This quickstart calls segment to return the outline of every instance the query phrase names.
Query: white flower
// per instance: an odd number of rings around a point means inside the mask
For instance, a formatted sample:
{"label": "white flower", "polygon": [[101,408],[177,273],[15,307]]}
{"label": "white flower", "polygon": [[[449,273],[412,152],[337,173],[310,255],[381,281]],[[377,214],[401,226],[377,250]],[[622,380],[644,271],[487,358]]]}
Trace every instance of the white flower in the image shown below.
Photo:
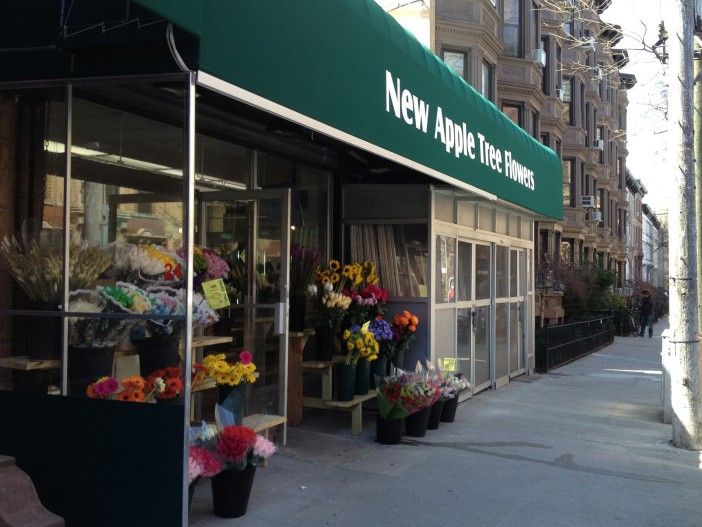
{"label": "white flower", "polygon": [[333,290],[333,285],[330,283],[326,283],[328,284],[324,284],[324,290],[327,292],[332,292]]}
{"label": "white flower", "polygon": [[317,295],[318,290],[316,285],[314,284],[310,284],[308,287],[308,295],[309,293],[312,297],[313,296]]}
{"label": "white flower", "polygon": [[154,381],[154,389],[157,394],[160,394],[164,392],[166,387],[164,380],[160,377],[157,377]]}

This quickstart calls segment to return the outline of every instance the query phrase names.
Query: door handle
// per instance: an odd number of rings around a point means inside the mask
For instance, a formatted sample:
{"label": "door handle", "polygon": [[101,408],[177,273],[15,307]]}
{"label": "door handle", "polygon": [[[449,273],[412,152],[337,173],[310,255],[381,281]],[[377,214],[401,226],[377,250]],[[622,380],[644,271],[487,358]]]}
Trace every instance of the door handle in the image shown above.
{"label": "door handle", "polygon": [[471,311],[471,323],[473,331],[475,331],[477,327],[477,310],[473,309]]}

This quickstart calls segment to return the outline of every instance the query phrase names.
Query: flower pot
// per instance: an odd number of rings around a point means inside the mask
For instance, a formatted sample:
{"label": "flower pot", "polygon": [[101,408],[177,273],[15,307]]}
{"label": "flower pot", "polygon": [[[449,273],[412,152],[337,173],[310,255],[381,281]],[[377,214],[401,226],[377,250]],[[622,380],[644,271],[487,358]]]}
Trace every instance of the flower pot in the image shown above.
{"label": "flower pot", "polygon": [[199,480],[199,478],[197,478],[189,484],[188,493],[188,511],[190,511],[192,506],[192,502],[196,485]]}
{"label": "flower pot", "polygon": [[289,297],[289,331],[294,332],[302,332],[305,328],[305,318],[306,304],[307,298],[304,296],[294,295]]}
{"label": "flower pot", "polygon": [[179,335],[173,335],[167,338],[161,338],[147,337],[136,342],[137,346],[140,364],[140,373],[142,377],[146,377],[153,372],[157,370],[178,365],[180,358],[178,352],[180,341]]}
{"label": "flower pot", "polygon": [[319,326],[315,328],[315,336],[317,360],[322,361],[330,361],[335,351],[335,341],[336,337],[334,331],[327,326]]}
{"label": "flower pot", "polygon": [[246,384],[242,383],[238,385],[234,386],[219,384],[218,387],[218,403],[233,414],[234,418],[234,424],[239,425],[243,424],[243,419],[245,415],[246,407]]}
{"label": "flower pot", "polygon": [[450,423],[454,422],[458,404],[458,393],[454,398],[445,400],[441,415],[440,421]]}
{"label": "flower pot", "polygon": [[421,410],[410,415],[405,418],[405,435],[413,437],[425,437],[430,411],[430,407],[426,407]]}
{"label": "flower pot", "polygon": [[211,482],[214,512],[216,516],[224,518],[235,518],[245,515],[247,508],[256,468],[255,466],[248,464],[243,470],[227,469],[223,471],[211,478]]}
{"label": "flower pot", "polygon": [[404,419],[385,419],[378,414],[376,428],[376,442],[383,444],[399,444],[401,441],[403,433]]}
{"label": "flower pot", "polygon": [[428,430],[434,430],[438,429],[442,413],[443,408],[446,400],[439,398],[431,407],[427,427]]}
{"label": "flower pot", "polygon": [[355,387],[355,395],[367,395],[369,391],[370,362],[364,359],[359,359],[356,364]]}
{"label": "flower pot", "polygon": [[80,347],[68,346],[68,395],[79,397],[87,397],[86,390],[89,384],[94,382],[101,377],[112,375],[114,355],[114,347]]}
{"label": "flower pot", "polygon": [[376,389],[376,375],[380,378],[382,383],[382,379],[387,376],[387,360],[384,358],[379,358],[370,363],[369,387],[372,389]]}
{"label": "flower pot", "polygon": [[356,364],[351,364],[341,363],[335,365],[334,369],[335,373],[335,380],[337,400],[342,401],[349,401],[353,400],[355,390],[356,370]]}

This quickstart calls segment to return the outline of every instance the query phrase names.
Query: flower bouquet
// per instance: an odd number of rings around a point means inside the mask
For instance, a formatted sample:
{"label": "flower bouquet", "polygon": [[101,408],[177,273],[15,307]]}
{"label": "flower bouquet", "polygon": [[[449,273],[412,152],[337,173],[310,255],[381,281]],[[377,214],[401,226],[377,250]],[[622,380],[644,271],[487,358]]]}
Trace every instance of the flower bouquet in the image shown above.
{"label": "flower bouquet", "polygon": [[263,462],[275,453],[276,447],[268,440],[256,434],[253,429],[243,426],[226,426],[219,431],[212,441],[214,451],[222,462],[224,470],[212,478],[212,485],[213,503],[216,515],[225,518],[242,517],[246,512],[257,465]]}
{"label": "flower bouquet", "polygon": [[440,384],[441,395],[444,402],[440,418],[440,422],[454,422],[460,393],[465,390],[470,388],[470,383],[463,377],[462,373],[449,373],[445,375]]}
{"label": "flower bouquet", "polygon": [[410,415],[405,419],[406,429],[406,436],[423,437],[426,432],[431,406],[440,398],[441,394],[438,384],[435,379],[424,372],[410,374],[406,373],[401,374],[399,378],[401,385],[401,396],[403,405]]}
{"label": "flower bouquet", "polygon": [[209,375],[217,384],[219,392],[219,403],[216,408],[216,414],[220,423],[225,422],[229,424],[242,424],[245,410],[245,384],[254,383],[257,379],[256,367],[252,360],[252,354],[246,350],[239,353],[239,361],[232,363],[227,362],[225,354],[214,354],[206,356],[203,361],[203,366]]}
{"label": "flower bouquet", "polygon": [[113,367],[114,349],[134,322],[132,319],[102,318],[96,315],[104,313],[129,313],[128,306],[115,300],[109,294],[110,288],[98,287],[92,290],[79,290],[71,292],[69,296],[68,312],[94,314],[97,316],[75,316],[69,318],[68,347],[68,395],[81,395],[85,393],[85,388],[92,379],[106,375],[111,375]]}
{"label": "flower bouquet", "polygon": [[226,243],[213,247],[212,251],[223,259],[229,267],[229,274],[224,279],[228,295],[233,303],[242,303],[246,294],[247,276],[246,251],[238,247],[238,242],[226,242]]}
{"label": "flower bouquet", "polygon": [[343,275],[348,286],[342,290],[343,294],[350,297],[352,301],[346,316],[345,324],[348,326],[356,324],[361,324],[384,313],[384,306],[388,298],[388,291],[380,287],[375,263],[366,261],[362,264],[354,263],[344,266]]}
{"label": "flower bouquet", "polygon": [[290,266],[290,294],[289,317],[289,327],[290,331],[300,331],[304,330],[305,320],[305,311],[307,295],[316,293],[316,287],[313,288],[317,270],[323,261],[322,253],[316,249],[310,248],[306,248],[297,244],[291,245]]}
{"label": "flower bouquet", "polygon": [[[194,275],[194,287],[197,291],[203,282],[220,278],[227,278],[230,272],[230,268],[227,262],[216,250],[195,246],[193,250],[192,260]],[[177,255],[184,260],[185,254],[185,249],[181,248],[177,251]]]}
{"label": "flower bouquet", "polygon": [[[354,392],[357,395],[366,395],[369,389],[370,363],[378,358],[379,346],[373,334],[369,329],[370,322],[367,322],[361,326],[356,325],[351,328],[344,331],[342,337],[345,343],[347,354],[345,362],[345,366],[355,366],[355,389],[351,396],[352,400]],[[353,368],[339,368],[338,373],[339,377],[338,392],[340,400],[348,400],[348,393],[344,391],[348,378],[349,372]]]}
{"label": "flower bouquet", "polygon": [[[7,270],[26,295],[29,304],[18,303],[19,307],[32,309],[57,311],[59,304],[63,302],[63,248],[59,246],[48,247],[24,236],[22,243],[13,237],[5,237],[0,244],[0,253],[7,264]],[[69,290],[83,289],[91,287],[97,278],[105,272],[111,264],[111,257],[100,249],[72,246],[70,250],[69,271]],[[33,358],[42,359],[58,359],[61,355],[62,330],[63,322],[59,317],[46,317],[37,322],[42,326],[36,331],[27,331],[25,340],[26,354]]]}
{"label": "flower bouquet", "polygon": [[370,381],[370,387],[375,388],[377,384],[376,378],[381,379],[388,375],[387,367],[394,353],[393,329],[388,322],[379,315],[369,323],[369,328],[379,345],[378,359],[371,364]]}
{"label": "flower bouquet", "polygon": [[175,285],[181,282],[183,278],[183,260],[176,252],[163,247],[152,244],[145,244],[137,245],[125,242],[114,244],[114,266],[118,278],[123,281],[144,285],[167,284]]}
{"label": "flower bouquet", "polygon": [[396,444],[400,442],[403,434],[404,419],[409,415],[403,404],[402,395],[402,390],[403,386],[398,376],[389,376],[378,382],[376,389],[378,406],[378,414],[376,430],[376,441],[382,444]]}
{"label": "flower bouquet", "polygon": [[158,389],[155,396],[156,401],[160,403],[176,403],[180,401],[180,396],[183,390],[183,385],[180,367],[168,367],[161,370],[157,370],[151,373],[145,380],[145,391],[152,391],[158,384]]}
{"label": "flower bouquet", "polygon": [[130,376],[119,381],[114,377],[103,377],[88,386],[86,390],[87,396],[92,399],[111,399],[132,402],[153,402],[158,394],[162,392],[165,388],[164,383],[155,383],[147,389],[147,384],[145,379],[140,376]]}
{"label": "flower bouquet", "polygon": [[415,333],[420,319],[409,311],[405,310],[400,314],[392,318],[391,326],[393,331],[393,344],[394,349],[393,358],[393,362],[397,368],[404,368],[405,351],[406,353],[415,337]]}
{"label": "flower bouquet", "polygon": [[318,360],[328,361],[339,349],[337,338],[341,329],[346,313],[351,303],[351,298],[342,294],[339,289],[345,281],[339,271],[341,266],[337,260],[330,260],[327,268],[317,269],[316,280],[313,291],[315,298],[315,332]]}

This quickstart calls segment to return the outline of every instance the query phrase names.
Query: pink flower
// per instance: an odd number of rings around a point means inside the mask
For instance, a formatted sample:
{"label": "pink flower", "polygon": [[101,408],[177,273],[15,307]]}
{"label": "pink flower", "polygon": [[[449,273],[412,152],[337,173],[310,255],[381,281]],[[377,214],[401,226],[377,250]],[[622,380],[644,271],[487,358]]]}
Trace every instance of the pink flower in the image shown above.
{"label": "pink flower", "polygon": [[189,475],[190,473],[190,466],[193,461],[199,468],[199,474],[196,476],[211,477],[219,473],[222,469],[220,461],[215,456],[212,452],[203,447],[191,446],[189,449]]}
{"label": "pink flower", "polygon": [[196,479],[201,476],[202,472],[202,468],[195,458],[189,457],[188,471],[189,477],[189,482],[192,483]]}
{"label": "pink flower", "polygon": [[253,359],[252,354],[248,351],[242,351],[239,355],[240,362],[245,365],[252,363]]}
{"label": "pink flower", "polygon": [[277,448],[272,442],[260,435],[258,435],[253,449],[253,455],[263,459],[267,459],[273,455],[277,450]]}

